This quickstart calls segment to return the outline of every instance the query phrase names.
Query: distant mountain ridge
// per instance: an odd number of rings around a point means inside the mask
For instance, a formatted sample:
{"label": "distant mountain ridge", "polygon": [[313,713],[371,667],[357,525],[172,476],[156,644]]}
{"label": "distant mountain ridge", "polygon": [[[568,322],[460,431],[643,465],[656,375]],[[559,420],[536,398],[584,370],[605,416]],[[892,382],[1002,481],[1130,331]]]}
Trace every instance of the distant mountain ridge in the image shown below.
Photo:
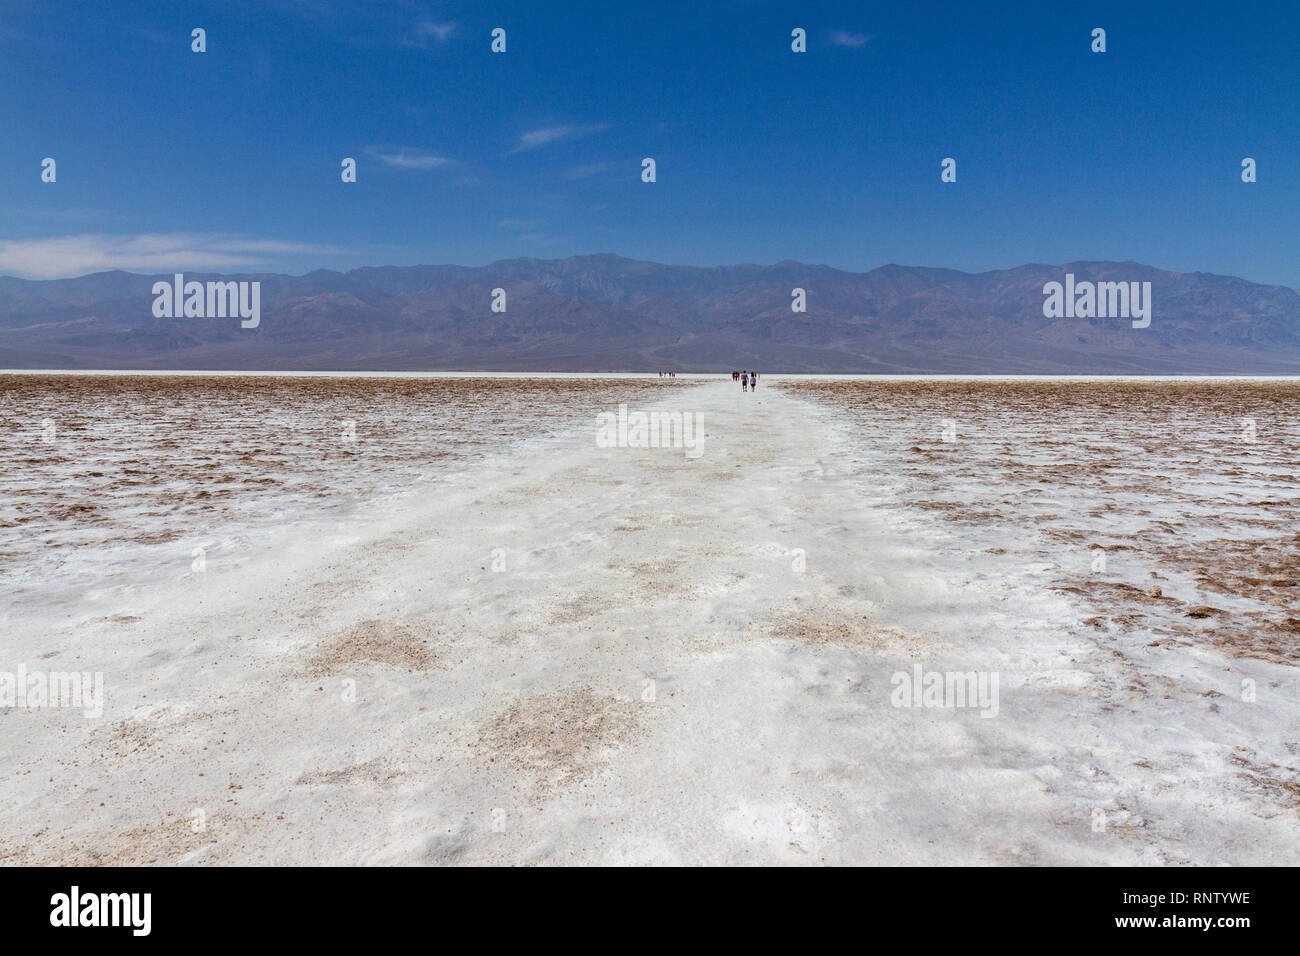
{"label": "distant mountain ridge", "polygon": [[[707,267],[665,265],[602,254],[554,260],[510,259],[483,266],[366,267],[343,273],[321,270],[302,275],[186,273],[186,280],[261,281],[261,325],[242,330],[237,319],[154,318],[152,286],[173,274],[141,275],[117,271],[55,281],[0,277],[0,368],[321,370],[718,371],[751,366],[767,372],[894,373],[1281,374],[1300,372],[1300,292],[1224,276],[1163,271],[1133,262],[1076,262],[1058,266],[1032,265],[975,274],[946,269],[889,265],[862,274],[795,262]],[[1153,317],[1149,329],[1133,329],[1128,319],[1044,318],[1043,285],[1069,273],[1081,281],[1152,282]],[[793,288],[806,289],[807,313],[791,312]],[[506,290],[506,313],[491,312],[493,289]]]}

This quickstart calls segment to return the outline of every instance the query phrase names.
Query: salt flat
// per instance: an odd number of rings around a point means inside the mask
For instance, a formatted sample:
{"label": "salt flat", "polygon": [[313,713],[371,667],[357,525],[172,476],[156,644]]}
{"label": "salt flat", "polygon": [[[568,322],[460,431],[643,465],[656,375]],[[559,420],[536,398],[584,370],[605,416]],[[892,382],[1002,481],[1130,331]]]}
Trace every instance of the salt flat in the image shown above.
{"label": "salt flat", "polygon": [[[1293,664],[1184,641],[1150,647],[1149,633],[1087,625],[1095,610],[1042,562],[991,544],[987,528],[962,529],[887,484],[892,454],[837,405],[764,380],[755,395],[719,381],[634,395],[633,407],[702,414],[706,440],[699,458],[672,448],[598,448],[595,422],[567,426],[541,443],[474,458],[420,491],[322,525],[285,524],[275,541],[190,573],[123,582],[62,614],[11,617],[5,652],[34,666],[104,672],[109,700],[99,720],[65,709],[0,711],[8,774],[0,782],[0,858],[7,862],[476,864],[661,863],[1153,864],[1294,863],[1300,859],[1295,793],[1297,696]],[[923,672],[997,674],[997,708],[897,706],[895,676]]]}

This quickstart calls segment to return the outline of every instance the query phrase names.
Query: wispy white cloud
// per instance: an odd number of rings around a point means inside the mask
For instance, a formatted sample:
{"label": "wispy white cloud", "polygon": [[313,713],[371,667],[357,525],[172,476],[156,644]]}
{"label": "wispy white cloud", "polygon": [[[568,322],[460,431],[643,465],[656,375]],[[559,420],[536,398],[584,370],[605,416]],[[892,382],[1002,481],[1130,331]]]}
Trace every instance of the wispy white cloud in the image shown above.
{"label": "wispy white cloud", "polygon": [[387,152],[377,146],[366,146],[367,154],[377,159],[388,166],[405,169],[417,169],[424,170],[444,167],[450,163],[449,159],[423,150],[403,148],[393,152]]}
{"label": "wispy white cloud", "polygon": [[453,23],[440,23],[432,21],[422,21],[414,26],[407,40],[407,45],[424,48],[433,43],[440,45],[446,44],[455,30],[457,25]]}
{"label": "wispy white cloud", "polygon": [[535,148],[565,139],[573,135],[575,129],[571,126],[558,126],[526,132],[522,135],[518,148],[522,150]]}
{"label": "wispy white cloud", "polygon": [[87,234],[34,239],[0,240],[0,273],[34,279],[64,278],[117,269],[138,272],[162,272],[176,270],[221,271],[244,270],[267,266],[286,256],[337,254],[338,250],[326,246],[269,239],[260,239],[221,234],[182,233],[176,234],[153,233],[136,235]]}
{"label": "wispy white cloud", "polygon": [[843,31],[836,31],[831,34],[831,41],[834,45],[851,48],[859,48],[865,45],[869,39],[868,35]]}
{"label": "wispy white cloud", "polygon": [[534,149],[557,142],[584,137],[608,128],[603,125],[580,127],[567,125],[556,126],[536,129],[523,133],[517,146],[515,152]]}
{"label": "wispy white cloud", "polygon": [[328,32],[331,39],[361,48],[402,47],[427,49],[448,44],[459,26],[454,22],[445,22],[421,0],[289,0],[226,0],[225,6],[240,8],[260,14],[269,6],[284,14],[299,17],[315,28]]}
{"label": "wispy white cloud", "polygon": [[606,172],[613,168],[609,162],[598,162],[572,167],[563,174],[564,179],[572,181],[580,180]]}

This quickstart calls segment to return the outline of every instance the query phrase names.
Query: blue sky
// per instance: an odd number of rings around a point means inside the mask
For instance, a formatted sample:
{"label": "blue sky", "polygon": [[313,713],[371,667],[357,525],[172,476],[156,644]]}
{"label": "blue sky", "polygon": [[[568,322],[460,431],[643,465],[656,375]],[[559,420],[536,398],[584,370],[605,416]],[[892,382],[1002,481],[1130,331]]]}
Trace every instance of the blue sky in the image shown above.
{"label": "blue sky", "polygon": [[[112,269],[300,272],[384,264],[459,263],[604,252],[664,262],[704,265],[795,259],[861,271],[891,262],[979,270],[1084,259],[1136,260],[1176,271],[1204,270],[1300,288],[1300,5],[1285,3],[667,3],[365,2],[358,0],[88,3],[6,1],[0,9],[0,274],[46,277]],[[940,182],[940,161],[951,155],[958,162],[955,184]],[[208,53],[189,51],[193,27],[207,30]],[[1257,160],[1259,182],[1241,183],[1241,159]],[[1107,53],[1090,52],[1092,28],[1107,29]],[[340,160],[358,161],[358,182],[341,183]],[[658,182],[641,183],[641,159],[656,158]],[[490,52],[490,31],[507,30],[507,53]],[[807,30],[808,52],[790,52],[794,27]],[[40,162],[57,160],[57,183],[41,183]]]}

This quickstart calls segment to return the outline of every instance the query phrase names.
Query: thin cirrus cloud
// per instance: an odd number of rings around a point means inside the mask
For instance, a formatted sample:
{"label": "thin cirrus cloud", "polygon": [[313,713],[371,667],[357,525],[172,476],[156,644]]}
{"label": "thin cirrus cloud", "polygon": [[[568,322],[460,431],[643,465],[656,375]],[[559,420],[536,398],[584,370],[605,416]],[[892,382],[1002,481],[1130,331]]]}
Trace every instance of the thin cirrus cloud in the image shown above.
{"label": "thin cirrus cloud", "polygon": [[614,168],[612,164],[607,162],[599,162],[572,167],[563,174],[562,178],[569,181],[575,181],[599,175],[609,171]]}
{"label": "thin cirrus cloud", "polygon": [[415,25],[406,41],[407,45],[423,48],[427,47],[432,43],[438,45],[446,44],[457,27],[455,23],[439,23],[431,21],[425,21]]}
{"label": "thin cirrus cloud", "polygon": [[422,150],[403,148],[396,151],[386,151],[378,147],[367,146],[366,153],[388,166],[402,169],[425,170],[444,167],[451,162],[448,158]]}
{"label": "thin cirrus cloud", "polygon": [[265,267],[287,256],[335,254],[339,251],[328,246],[218,234],[184,233],[154,233],[135,235],[86,234],[36,239],[0,240],[0,274],[36,279],[65,278],[112,270],[152,273],[184,270],[221,271]]}
{"label": "thin cirrus cloud", "polygon": [[514,151],[518,152],[535,149],[555,143],[584,137],[600,131],[608,127],[601,125],[582,127],[570,125],[560,125],[551,127],[540,128],[523,133]]}
{"label": "thin cirrus cloud", "polygon": [[459,25],[454,22],[441,22],[422,9],[423,4],[410,0],[382,3],[371,0],[230,0],[230,5],[258,10],[269,6],[282,15],[297,17],[317,26],[330,30],[341,42],[365,48],[396,46],[423,49],[448,45]]}
{"label": "thin cirrus cloud", "polygon": [[865,45],[869,39],[868,35],[843,31],[836,31],[831,34],[831,41],[834,45],[849,48],[859,48]]}

